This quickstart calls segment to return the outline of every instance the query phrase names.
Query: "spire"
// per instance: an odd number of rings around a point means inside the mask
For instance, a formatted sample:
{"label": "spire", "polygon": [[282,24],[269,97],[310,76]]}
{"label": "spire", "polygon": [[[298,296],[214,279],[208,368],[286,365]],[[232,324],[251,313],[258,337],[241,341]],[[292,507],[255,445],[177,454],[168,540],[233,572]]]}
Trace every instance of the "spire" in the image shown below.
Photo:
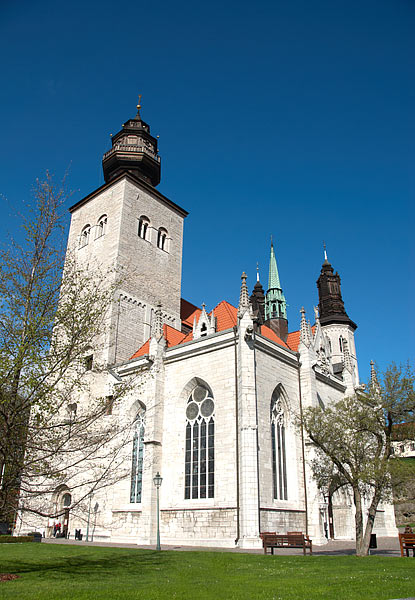
{"label": "spire", "polygon": [[269,269],[269,277],[268,290],[266,294],[265,317],[266,320],[275,319],[283,319],[287,320],[286,301],[281,287],[273,243],[271,240],[271,245]]}
{"label": "spire", "polygon": [[247,276],[245,272],[243,272],[241,278],[241,284],[240,297],[238,309],[238,317],[241,318],[250,307],[249,300],[248,290],[246,280],[247,280]]}
{"label": "spire", "polygon": [[327,253],[324,245],[324,253],[325,259],[322,266],[320,275],[317,282],[319,297],[319,306],[320,321],[322,326],[332,324],[338,324],[349,325],[354,330],[358,327],[347,315],[341,293],[341,280],[338,272],[334,273],[334,269],[327,259]]}
{"label": "spire", "polygon": [[271,239],[271,250],[270,255],[269,272],[269,276],[268,289],[281,289],[276,259],[274,251],[274,247]]}
{"label": "spire", "polygon": [[260,331],[260,327],[264,324],[265,320],[265,296],[264,292],[263,287],[259,279],[259,268],[257,262],[257,280],[254,287],[253,291],[250,297],[250,304],[251,302],[254,318],[254,326],[256,327],[256,331]]}
{"label": "spire", "polygon": [[305,310],[303,306],[300,311],[301,315],[300,334],[300,343],[302,343],[308,348],[311,346],[312,342],[309,325],[305,317]]}
{"label": "spire", "polygon": [[259,271],[259,265],[257,261],[256,274],[257,283],[258,282],[260,282]]}
{"label": "spire", "polygon": [[152,326],[152,337],[156,339],[158,342],[163,336],[163,326],[162,309],[161,311],[162,306],[160,302],[157,304],[157,308],[155,312],[155,317]]}
{"label": "spire", "polygon": [[330,264],[327,257],[326,244],[323,240],[324,256],[324,264]]}

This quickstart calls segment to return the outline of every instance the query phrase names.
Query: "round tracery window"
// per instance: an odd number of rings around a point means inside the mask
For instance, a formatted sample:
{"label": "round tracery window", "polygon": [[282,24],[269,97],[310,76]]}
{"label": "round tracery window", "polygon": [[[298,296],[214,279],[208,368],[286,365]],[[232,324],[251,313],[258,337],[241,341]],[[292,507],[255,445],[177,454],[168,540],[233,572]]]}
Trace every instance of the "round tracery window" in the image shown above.
{"label": "round tracery window", "polygon": [[214,412],[214,401],[208,389],[203,386],[198,385],[189,396],[186,412],[186,416],[189,421],[193,421],[200,418],[208,418],[212,416]]}

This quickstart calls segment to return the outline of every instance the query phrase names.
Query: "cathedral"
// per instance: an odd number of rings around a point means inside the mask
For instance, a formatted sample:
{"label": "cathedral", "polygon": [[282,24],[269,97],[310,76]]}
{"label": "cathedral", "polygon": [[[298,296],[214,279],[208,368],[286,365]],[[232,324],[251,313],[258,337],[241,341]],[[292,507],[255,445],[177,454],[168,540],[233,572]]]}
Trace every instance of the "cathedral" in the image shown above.
{"label": "cathedral", "polygon": [[[103,157],[104,184],[70,208],[71,218],[68,247],[81,260],[108,270],[114,267],[125,275],[109,316],[109,331],[90,360],[108,364],[108,378],[96,380],[96,395],[109,398],[116,381],[127,381],[140,372],[143,382],[104,417],[133,423],[134,433],[124,459],[130,475],[109,488],[97,492],[92,501],[98,508],[94,517],[94,540],[155,544],[159,519],[161,541],[165,544],[222,547],[261,548],[260,532],[303,531],[316,543],[324,543],[328,538],[354,538],[354,512],[352,498],[346,489],[319,490],[311,472],[312,446],[297,423],[305,407],[329,405],[352,393],[360,383],[354,336],[357,326],[348,316],[342,298],[340,277],[325,256],[317,282],[318,302],[311,324],[303,308],[293,331],[289,329],[286,303],[280,279],[274,247],[271,242],[267,289],[258,278],[250,294],[246,273],[242,273],[238,307],[221,298],[212,310],[196,306],[181,297],[181,279],[183,224],[188,212],[158,191],[161,164],[157,139],[150,134],[150,126],[142,119],[139,104],[136,116],[123,124],[121,131],[112,137],[112,147]],[[77,490],[57,489],[53,502],[65,511],[66,527],[72,538],[76,527],[85,531],[85,522],[70,507],[76,500]],[[396,534],[393,506],[384,503],[377,512],[374,531],[380,535]],[[154,479],[159,473],[163,481],[156,489]]]}

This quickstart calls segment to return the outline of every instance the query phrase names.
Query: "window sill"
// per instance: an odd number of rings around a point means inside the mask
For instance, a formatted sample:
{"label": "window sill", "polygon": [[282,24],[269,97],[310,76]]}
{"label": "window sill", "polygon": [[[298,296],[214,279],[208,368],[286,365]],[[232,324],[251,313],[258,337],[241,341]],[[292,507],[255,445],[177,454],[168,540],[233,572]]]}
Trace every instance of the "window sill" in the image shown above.
{"label": "window sill", "polygon": [[141,503],[136,503],[138,504],[130,504],[119,506],[121,507],[112,508],[112,513],[121,512],[142,512],[142,508]]}

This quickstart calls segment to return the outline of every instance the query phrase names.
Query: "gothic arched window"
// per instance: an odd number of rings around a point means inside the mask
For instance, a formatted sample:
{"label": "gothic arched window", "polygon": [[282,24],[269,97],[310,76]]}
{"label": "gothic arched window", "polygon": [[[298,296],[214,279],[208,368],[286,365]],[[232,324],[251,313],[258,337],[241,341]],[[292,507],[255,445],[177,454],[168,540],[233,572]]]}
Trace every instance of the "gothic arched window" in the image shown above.
{"label": "gothic arched window", "polygon": [[96,239],[104,235],[105,235],[107,226],[107,215],[102,215],[104,216],[101,216],[99,220],[98,220],[96,232]]}
{"label": "gothic arched window", "polygon": [[271,428],[272,450],[273,482],[273,495],[274,499],[287,500],[287,482],[286,459],[285,434],[285,424],[286,418],[284,412],[283,404],[281,398],[281,389],[279,385],[273,392],[271,402]]}
{"label": "gothic arched window", "polygon": [[145,216],[141,216],[139,219],[138,226],[138,236],[143,239],[148,239],[148,229],[150,224],[150,220]]}
{"label": "gothic arched window", "polygon": [[159,228],[158,232],[157,243],[158,248],[163,249],[161,250],[166,250],[166,248],[167,230],[163,228]]}
{"label": "gothic arched window", "polygon": [[80,240],[80,248],[84,247],[84,246],[88,245],[89,241],[90,231],[91,228],[89,224],[83,228],[83,229],[81,233]]}
{"label": "gothic arched window", "polygon": [[213,396],[206,386],[198,384],[191,393],[188,399],[186,410],[186,439],[185,462],[185,499],[206,498],[214,498],[214,401]]}
{"label": "gothic arched window", "polygon": [[143,458],[144,447],[145,411],[140,411],[137,416],[135,422],[135,428],[133,440],[132,463],[130,501],[132,503],[140,503],[142,495]]}

